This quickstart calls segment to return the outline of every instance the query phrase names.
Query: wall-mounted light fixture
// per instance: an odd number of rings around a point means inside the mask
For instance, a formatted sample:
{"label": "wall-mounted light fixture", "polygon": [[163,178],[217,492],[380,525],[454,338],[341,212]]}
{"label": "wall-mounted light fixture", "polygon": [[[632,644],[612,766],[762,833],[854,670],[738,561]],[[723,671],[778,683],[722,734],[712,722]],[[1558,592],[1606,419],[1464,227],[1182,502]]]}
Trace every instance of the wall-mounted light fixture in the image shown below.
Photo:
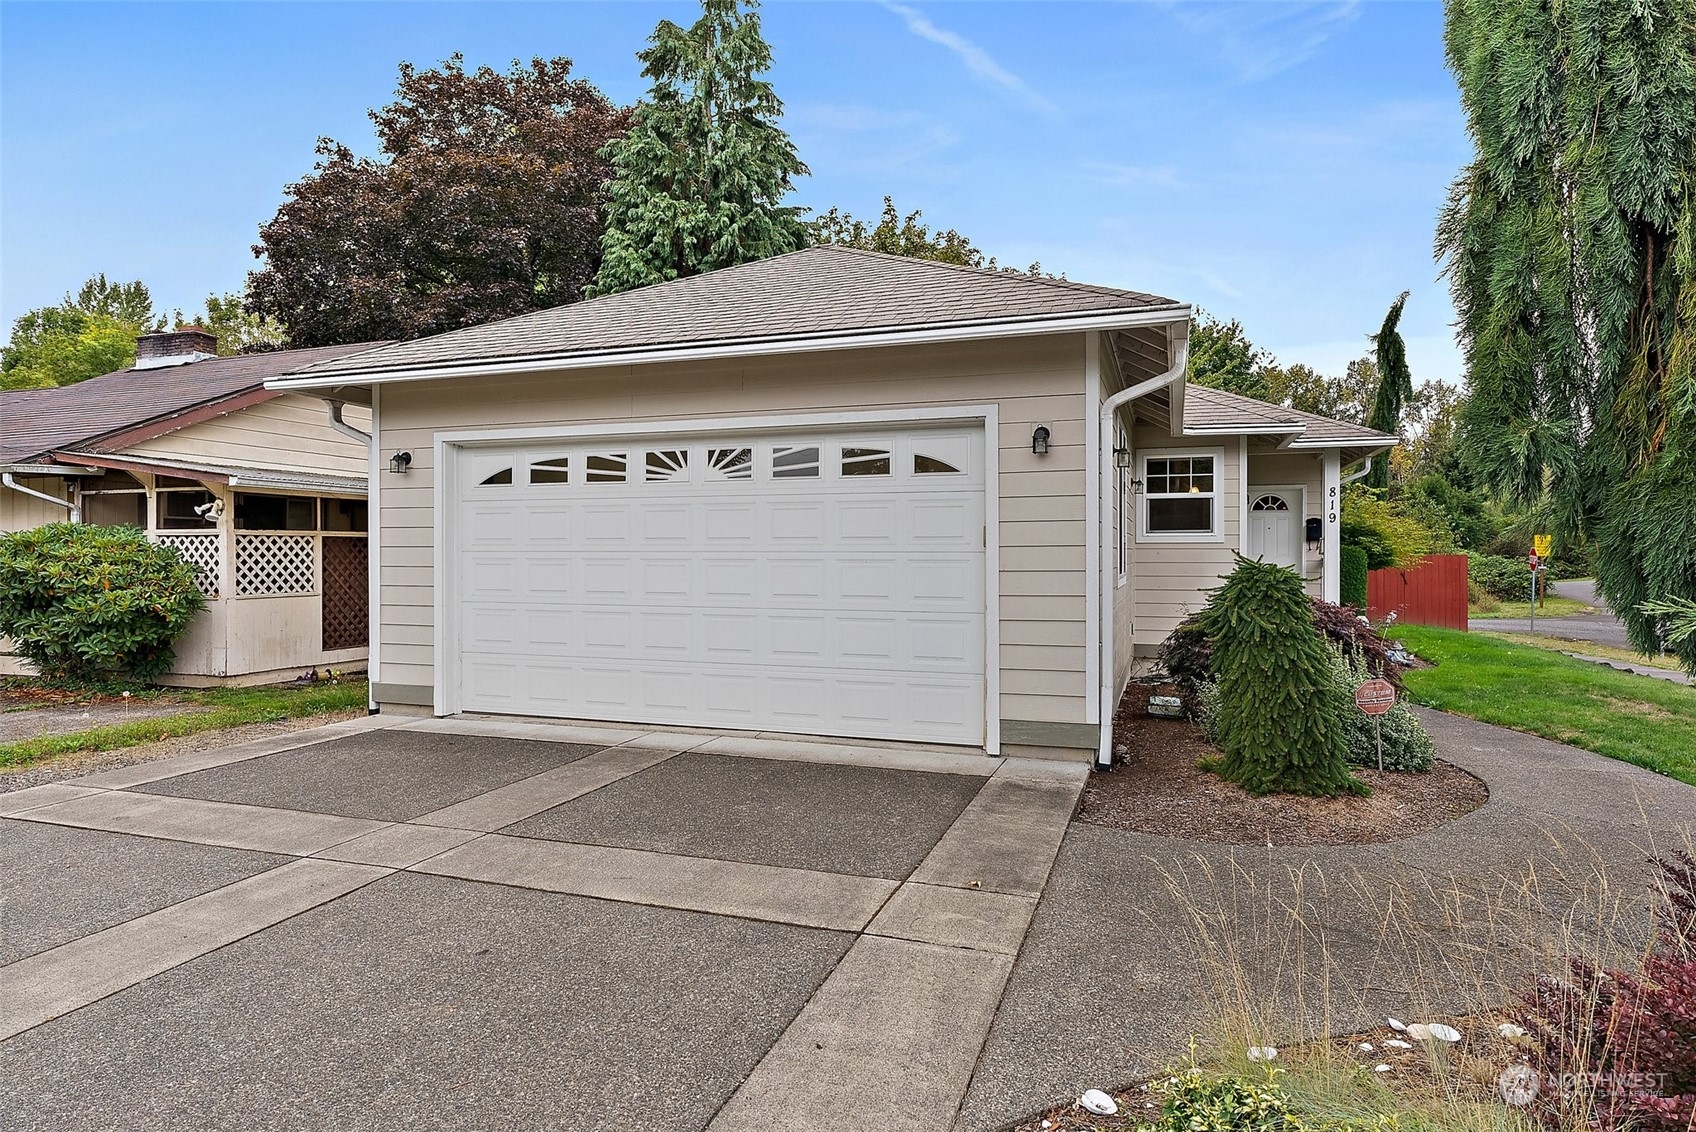
{"label": "wall-mounted light fixture", "polygon": [[1131,467],[1131,450],[1127,447],[1118,447],[1113,450],[1115,465],[1118,469],[1127,470]]}
{"label": "wall-mounted light fixture", "polygon": [[389,469],[392,474],[405,474],[409,469],[413,458],[409,451],[398,451],[389,459]]}
{"label": "wall-mounted light fixture", "polygon": [[1048,454],[1051,431],[1047,426],[1039,425],[1032,432],[1032,452],[1038,456]]}

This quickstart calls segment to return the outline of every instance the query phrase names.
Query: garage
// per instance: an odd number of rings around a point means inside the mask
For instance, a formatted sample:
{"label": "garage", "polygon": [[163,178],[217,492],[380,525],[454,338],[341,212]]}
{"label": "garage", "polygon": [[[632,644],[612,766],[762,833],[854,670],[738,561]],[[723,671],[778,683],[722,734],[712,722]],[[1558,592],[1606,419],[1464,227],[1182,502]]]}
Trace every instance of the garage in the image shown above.
{"label": "garage", "polygon": [[984,428],[974,425],[867,428],[850,432],[780,431],[580,436],[442,447],[452,496],[444,502],[444,694],[452,710],[982,745],[986,739],[986,476]]}

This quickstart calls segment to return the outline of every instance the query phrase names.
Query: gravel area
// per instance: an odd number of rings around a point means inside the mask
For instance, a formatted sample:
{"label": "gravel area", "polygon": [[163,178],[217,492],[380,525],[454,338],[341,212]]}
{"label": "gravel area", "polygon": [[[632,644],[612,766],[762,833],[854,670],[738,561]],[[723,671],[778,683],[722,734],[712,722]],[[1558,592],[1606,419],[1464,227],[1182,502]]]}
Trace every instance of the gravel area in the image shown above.
{"label": "gravel area", "polygon": [[111,768],[143,763],[303,730],[365,715],[365,709],[356,709],[274,722],[245,725],[168,739],[159,742],[100,752],[73,752],[18,769],[0,768],[0,794],[35,786],[78,778]]}
{"label": "gravel area", "polygon": [[1128,718],[1121,714],[1116,739],[1129,749],[1127,760],[1112,773],[1091,775],[1083,796],[1078,821],[1118,829],[1227,844],[1280,845],[1363,844],[1390,841],[1438,826],[1479,808],[1489,795],[1480,779],[1440,759],[1429,773],[1398,773],[1356,768],[1357,776],[1373,789],[1370,797],[1317,798],[1291,794],[1252,795],[1215,774],[1197,769],[1197,761],[1218,754],[1192,722],[1148,717]]}

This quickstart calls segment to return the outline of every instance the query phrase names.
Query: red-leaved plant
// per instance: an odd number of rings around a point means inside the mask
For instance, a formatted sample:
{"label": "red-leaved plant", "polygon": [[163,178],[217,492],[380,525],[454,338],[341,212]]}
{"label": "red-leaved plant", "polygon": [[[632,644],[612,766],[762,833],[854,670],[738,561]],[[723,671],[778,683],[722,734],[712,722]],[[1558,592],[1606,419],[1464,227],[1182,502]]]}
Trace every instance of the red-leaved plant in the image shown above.
{"label": "red-leaved plant", "polygon": [[1559,1127],[1587,1126],[1610,1132],[1630,1127],[1635,1132],[1689,1132],[1696,1127],[1696,858],[1683,851],[1657,860],[1660,927],[1639,973],[1605,970],[1581,956],[1569,960],[1569,976],[1540,975],[1524,998],[1525,1025],[1536,1047],[1545,1086],[1537,1102],[1545,1122]]}

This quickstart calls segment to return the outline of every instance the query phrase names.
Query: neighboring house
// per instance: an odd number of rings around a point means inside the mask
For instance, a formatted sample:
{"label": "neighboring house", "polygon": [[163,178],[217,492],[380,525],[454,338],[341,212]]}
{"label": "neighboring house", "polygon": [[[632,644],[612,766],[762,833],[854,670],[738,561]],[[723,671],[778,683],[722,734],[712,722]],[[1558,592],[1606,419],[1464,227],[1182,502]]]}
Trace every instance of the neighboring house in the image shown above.
{"label": "neighboring house", "polygon": [[1245,552],[1292,565],[1316,594],[1338,595],[1338,497],[1346,469],[1395,443],[1393,437],[1183,383],[1191,308],[1153,295],[821,246],[768,260],[312,365],[270,386],[371,404],[385,473],[372,481],[381,599],[372,652],[373,700],[383,711],[496,713],[958,744],[1000,753],[1088,759],[1108,754],[1113,708],[1134,666]]}
{"label": "neighboring house", "polygon": [[[0,532],[65,521],[142,527],[153,541],[173,547],[196,566],[209,605],[177,644],[175,665],[164,682],[177,684],[256,683],[326,666],[363,667],[367,653],[369,576],[366,547],[369,446],[361,437],[370,426],[366,408],[348,408],[345,420],[319,397],[267,390],[264,381],[288,370],[370,349],[372,344],[219,358],[213,335],[193,328],[142,336],[135,367],[68,386],[0,394]],[[29,670],[0,639],[0,673]]]}

